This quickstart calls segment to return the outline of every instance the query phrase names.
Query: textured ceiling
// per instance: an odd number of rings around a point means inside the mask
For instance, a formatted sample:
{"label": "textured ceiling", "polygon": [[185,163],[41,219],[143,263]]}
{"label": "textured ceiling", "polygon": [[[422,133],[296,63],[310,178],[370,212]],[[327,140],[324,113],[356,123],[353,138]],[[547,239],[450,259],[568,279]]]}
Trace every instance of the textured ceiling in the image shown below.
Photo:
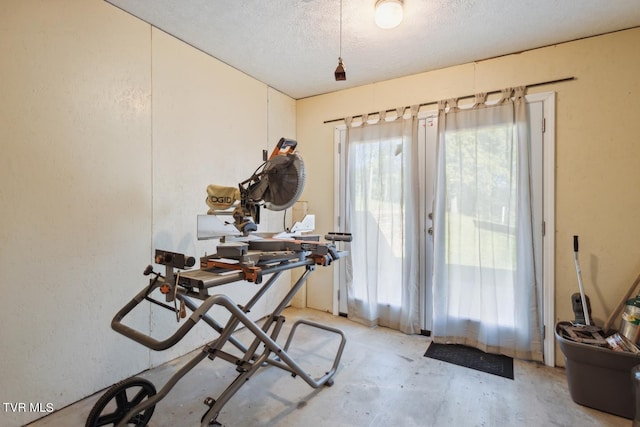
{"label": "textured ceiling", "polygon": [[404,20],[397,28],[389,30],[378,29],[374,23],[374,0],[343,0],[342,55],[347,73],[347,81],[336,82],[333,76],[340,50],[340,0],[106,0],[114,5],[295,99],[503,55],[624,29],[640,26],[640,0],[404,0]]}

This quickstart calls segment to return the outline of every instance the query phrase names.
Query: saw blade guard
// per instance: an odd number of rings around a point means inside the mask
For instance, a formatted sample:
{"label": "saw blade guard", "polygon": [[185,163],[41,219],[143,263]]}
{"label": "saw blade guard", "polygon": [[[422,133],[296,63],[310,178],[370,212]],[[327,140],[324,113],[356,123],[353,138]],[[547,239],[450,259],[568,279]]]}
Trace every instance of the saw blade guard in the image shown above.
{"label": "saw blade guard", "polygon": [[248,192],[248,196],[250,200],[255,202],[264,201],[264,208],[275,211],[282,211],[292,206],[300,197],[304,188],[306,177],[304,163],[299,153],[291,153],[284,155],[278,155],[270,159],[266,162],[257,184],[249,188]]}
{"label": "saw blade guard", "polygon": [[260,205],[272,211],[282,211],[292,206],[300,197],[304,189],[306,178],[305,166],[301,155],[294,151],[298,143],[294,140],[281,138],[268,159],[256,169],[250,178],[238,184],[238,188],[222,186],[213,183],[207,187],[207,197],[206,202],[209,207],[208,214],[229,214],[228,208],[235,207],[232,214],[236,228],[245,234],[256,230],[256,226],[260,221]]}

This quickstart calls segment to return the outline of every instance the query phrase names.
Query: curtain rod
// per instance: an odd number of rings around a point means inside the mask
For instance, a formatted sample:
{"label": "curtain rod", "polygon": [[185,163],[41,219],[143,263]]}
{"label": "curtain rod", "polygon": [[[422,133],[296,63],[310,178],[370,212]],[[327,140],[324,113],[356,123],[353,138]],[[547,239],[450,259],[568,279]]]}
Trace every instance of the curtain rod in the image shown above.
{"label": "curtain rod", "polygon": [[[541,82],[524,85],[527,88],[545,85],[551,84],[555,84],[569,81],[576,80],[576,77],[571,77],[561,78],[559,79]],[[429,105],[436,105],[439,101],[431,101],[419,104],[418,108]],[[329,120],[323,122],[324,124],[342,121],[346,118],[341,118]],[[487,95],[501,93],[501,90],[494,90],[492,91],[486,92]],[[457,97],[457,99],[461,99],[474,97],[475,94]],[[371,115],[378,114],[380,111],[372,112],[367,114]],[[397,110],[395,108],[390,110],[385,110],[385,112],[392,112]],[[363,113],[352,117],[362,117]],[[410,107],[404,107],[405,109]]]}

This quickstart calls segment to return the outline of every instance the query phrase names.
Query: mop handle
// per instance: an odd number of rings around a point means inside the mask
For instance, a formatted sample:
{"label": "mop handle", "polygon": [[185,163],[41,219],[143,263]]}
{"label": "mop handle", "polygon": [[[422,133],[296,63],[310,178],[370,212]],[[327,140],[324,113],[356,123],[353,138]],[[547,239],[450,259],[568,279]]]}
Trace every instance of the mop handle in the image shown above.
{"label": "mop handle", "polygon": [[574,259],[576,270],[579,288],[585,321],[585,323],[587,326],[591,325],[587,306],[586,299],[581,276],[581,271],[578,260],[578,235],[573,236],[574,254]]}

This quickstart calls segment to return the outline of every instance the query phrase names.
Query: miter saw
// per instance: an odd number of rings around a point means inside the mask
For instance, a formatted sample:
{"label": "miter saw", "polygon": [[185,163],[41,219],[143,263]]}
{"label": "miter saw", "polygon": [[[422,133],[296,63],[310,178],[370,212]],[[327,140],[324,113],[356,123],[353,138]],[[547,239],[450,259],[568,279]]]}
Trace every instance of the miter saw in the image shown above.
{"label": "miter saw", "polygon": [[[302,158],[295,150],[297,144],[295,140],[281,138],[268,159],[253,173],[251,177],[239,183],[237,188],[212,184],[207,187],[207,195],[206,202],[209,207],[208,214],[218,215],[225,214],[231,214],[234,219],[233,225],[245,236],[257,230],[257,225],[260,221],[260,207],[264,206],[267,210],[282,211],[292,206],[299,198],[304,188],[305,180],[305,170]],[[236,208],[230,213],[232,207]]]}
{"label": "miter saw", "polygon": [[[260,206],[277,211],[289,208],[297,201],[303,191],[305,180],[304,164],[300,155],[295,150],[297,142],[290,139],[281,138],[270,156],[248,179],[238,184],[238,188],[221,186],[212,184],[208,186],[206,203],[210,207],[207,217],[211,215],[232,215],[234,219],[233,227],[227,223],[221,234],[202,232],[202,238],[221,237],[216,253],[200,258],[200,268],[205,271],[213,269],[238,270],[243,272],[245,280],[256,283],[262,283],[262,273],[268,266],[302,257],[308,257],[318,265],[328,265],[341,256],[335,245],[335,241],[350,241],[350,234],[340,233],[330,233],[324,236],[328,242],[320,242],[320,236],[297,233],[279,233],[270,237],[255,234],[248,236],[255,231],[260,220]],[[307,223],[314,224],[313,215],[298,225],[307,231],[311,229]],[[182,275],[184,286],[188,287],[189,273]],[[237,237],[241,232],[243,237]]]}

